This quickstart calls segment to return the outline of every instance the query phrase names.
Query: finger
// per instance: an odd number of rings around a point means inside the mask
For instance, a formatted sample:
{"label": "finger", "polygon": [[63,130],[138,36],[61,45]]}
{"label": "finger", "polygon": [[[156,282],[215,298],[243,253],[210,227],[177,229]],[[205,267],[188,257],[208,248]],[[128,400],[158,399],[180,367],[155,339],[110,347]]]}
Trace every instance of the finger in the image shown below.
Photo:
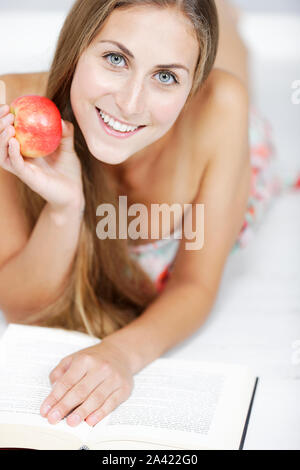
{"label": "finger", "polygon": [[[58,421],[66,416],[76,408],[83,403],[88,399],[88,397],[99,384],[99,377],[96,376],[96,374],[88,374],[70,390],[63,397],[51,410],[48,415],[48,420],[50,424],[54,424]],[[75,413],[71,421],[72,425],[77,425],[86,417],[88,413],[84,416],[81,416]]]}
{"label": "finger", "polygon": [[100,421],[107,416],[114,410],[123,402],[129,397],[124,395],[124,391],[120,388],[116,389],[106,400],[103,405],[98,408],[85,419],[88,425],[94,426]]}
{"label": "finger", "polygon": [[[77,366],[72,364],[68,370],[63,374],[61,378],[56,381],[53,387],[51,392],[41,405],[40,412],[42,416],[47,416],[51,408],[53,408],[64,396],[68,391],[82,379],[86,372],[86,370]],[[57,420],[61,419],[61,417],[57,416]]]}
{"label": "finger", "polygon": [[72,356],[68,356],[63,359],[60,362],[51,372],[49,376],[49,377],[51,384],[52,384],[62,377],[63,374],[67,371],[70,366],[72,362]]}
{"label": "finger", "polygon": [[20,145],[17,139],[11,137],[8,143],[8,155],[9,157],[3,166],[6,169],[22,179],[25,183],[31,185],[33,180],[35,182],[43,177],[39,168],[35,163],[31,163],[30,158],[23,157],[21,153]]}
{"label": "finger", "polygon": [[8,105],[6,104],[0,104],[0,118],[1,118],[7,114],[8,114],[10,109]]}
{"label": "finger", "polygon": [[0,107],[0,132],[3,132],[8,126],[13,124],[14,122],[14,115],[11,113],[9,113],[5,112],[5,108],[9,109],[7,105],[1,106]]}
{"label": "finger", "polygon": [[10,160],[8,157],[8,145],[9,141],[13,136],[15,134],[14,127],[12,126],[8,126],[0,135],[0,164],[5,170],[12,171],[12,168]]}
{"label": "finger", "polygon": [[6,104],[6,85],[4,81],[2,80],[0,80],[0,105],[5,104]]}
{"label": "finger", "polygon": [[13,137],[9,139],[8,146],[8,154],[10,158],[10,161],[12,168],[17,175],[22,173],[24,169],[24,161],[22,156],[20,152],[20,145],[18,141],[14,138]]}
{"label": "finger", "polygon": [[62,138],[60,144],[60,149],[65,152],[68,153],[72,153],[73,155],[74,149],[74,127],[72,123],[68,121],[61,120],[62,124]]}
{"label": "finger", "polygon": [[74,426],[78,425],[79,423],[96,410],[105,403],[105,401],[114,391],[118,389],[120,385],[115,383],[117,382],[113,379],[102,380],[102,383],[99,384],[99,379],[96,383],[93,388],[88,395],[85,400],[82,400],[80,405],[67,418],[67,424]]}

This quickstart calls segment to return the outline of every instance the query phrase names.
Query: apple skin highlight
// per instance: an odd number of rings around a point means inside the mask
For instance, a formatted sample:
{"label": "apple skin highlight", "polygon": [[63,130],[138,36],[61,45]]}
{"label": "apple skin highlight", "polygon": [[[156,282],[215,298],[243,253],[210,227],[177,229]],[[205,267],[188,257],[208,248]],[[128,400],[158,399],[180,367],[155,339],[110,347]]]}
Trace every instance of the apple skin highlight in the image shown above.
{"label": "apple skin highlight", "polygon": [[43,157],[50,154],[56,150],[60,143],[62,135],[62,130],[61,115],[56,105],[49,99],[45,97],[37,95],[25,95],[15,99],[10,106],[10,110],[15,116],[14,126],[15,128],[15,137],[20,144],[20,151],[23,156],[33,158]]}

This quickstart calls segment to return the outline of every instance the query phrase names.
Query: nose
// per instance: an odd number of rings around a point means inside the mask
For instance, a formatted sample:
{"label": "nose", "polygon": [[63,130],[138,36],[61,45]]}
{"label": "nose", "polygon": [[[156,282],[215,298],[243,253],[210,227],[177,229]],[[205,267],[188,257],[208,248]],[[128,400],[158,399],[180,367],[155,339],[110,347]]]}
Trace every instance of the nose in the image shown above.
{"label": "nose", "polygon": [[145,99],[145,92],[142,80],[130,78],[129,80],[125,82],[120,90],[116,94],[115,99],[116,103],[120,110],[120,114],[123,118],[125,120],[130,122],[131,121],[139,123],[141,118],[144,113]]}

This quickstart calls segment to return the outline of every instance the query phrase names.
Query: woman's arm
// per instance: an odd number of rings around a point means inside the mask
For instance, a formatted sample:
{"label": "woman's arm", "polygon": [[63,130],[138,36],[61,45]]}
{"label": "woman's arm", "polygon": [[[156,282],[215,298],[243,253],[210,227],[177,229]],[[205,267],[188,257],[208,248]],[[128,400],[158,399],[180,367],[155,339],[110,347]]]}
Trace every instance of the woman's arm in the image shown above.
{"label": "woman's arm", "polygon": [[[212,308],[218,289],[226,259],[235,242],[243,223],[250,190],[250,162],[248,144],[248,94],[240,80],[225,72],[215,74],[213,93],[208,96],[209,110],[203,118],[205,122],[210,123],[211,131],[210,139],[212,156],[207,167],[204,179],[201,183],[194,203],[204,204],[204,244],[201,250],[185,250],[185,243],[190,241],[183,238],[177,254],[173,270],[164,290],[154,302],[136,319],[121,329],[108,336],[104,340],[122,349],[124,354],[130,357],[133,373],[137,372],[179,342],[185,339],[202,325]],[[199,134],[203,131],[199,127]]]}
{"label": "woman's arm", "polygon": [[80,201],[59,211],[54,209],[47,203],[42,210],[35,226],[26,244],[21,251],[8,259],[0,268],[0,308],[3,312],[7,322],[26,322],[26,318],[58,298],[65,287],[65,283],[70,275],[74,257],[77,249],[82,217],[82,208]]}
{"label": "woman's arm", "polygon": [[[84,199],[81,190],[81,176],[78,171],[79,165],[73,147],[73,136],[70,130],[64,127],[61,144],[57,152],[58,157],[55,168],[52,166],[51,173],[47,173],[46,167],[50,168],[51,162],[35,166],[29,171],[15,147],[8,152],[7,147],[13,140],[8,137],[14,135],[12,126],[5,127],[2,116],[0,122],[0,246],[0,308],[3,312],[8,322],[25,322],[27,316],[38,311],[59,297],[69,273],[77,246],[81,224],[84,205]],[[17,183],[18,177],[22,179],[45,199],[46,203],[32,231],[24,217],[24,210],[19,200]],[[17,84],[16,79],[8,82],[11,96],[18,95],[23,88],[14,88]],[[68,190],[66,199],[62,199],[60,204],[53,204],[54,199],[51,195],[51,188],[56,197],[58,192],[62,197],[64,190]],[[4,82],[0,82],[0,103],[6,103]],[[59,171],[59,161],[63,170]],[[68,167],[73,177],[69,177]]]}

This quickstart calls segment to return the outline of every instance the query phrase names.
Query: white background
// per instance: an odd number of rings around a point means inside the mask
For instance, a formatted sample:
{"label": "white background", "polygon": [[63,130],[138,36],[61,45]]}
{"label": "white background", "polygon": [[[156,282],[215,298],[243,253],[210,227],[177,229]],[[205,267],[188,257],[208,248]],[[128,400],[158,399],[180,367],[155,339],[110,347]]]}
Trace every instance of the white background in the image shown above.
{"label": "white background", "polygon": [[[292,364],[293,343],[300,338],[300,194],[284,194],[270,207],[254,238],[247,248],[230,256],[227,262],[216,303],[205,325],[191,337],[163,356],[184,359],[238,362],[248,364],[260,378],[245,444],[245,449],[300,449],[300,365]],[[251,65],[252,100],[269,120],[273,129],[273,137],[278,155],[278,168],[286,178],[292,177],[299,168],[300,128],[300,106],[291,103],[292,82],[300,77],[300,16],[298,0],[281,1],[235,0],[235,4],[246,6],[239,28],[249,48]],[[0,73],[39,71],[49,68],[59,30],[71,1],[5,1],[0,2]],[[6,327],[3,319],[0,323],[0,334]]]}

